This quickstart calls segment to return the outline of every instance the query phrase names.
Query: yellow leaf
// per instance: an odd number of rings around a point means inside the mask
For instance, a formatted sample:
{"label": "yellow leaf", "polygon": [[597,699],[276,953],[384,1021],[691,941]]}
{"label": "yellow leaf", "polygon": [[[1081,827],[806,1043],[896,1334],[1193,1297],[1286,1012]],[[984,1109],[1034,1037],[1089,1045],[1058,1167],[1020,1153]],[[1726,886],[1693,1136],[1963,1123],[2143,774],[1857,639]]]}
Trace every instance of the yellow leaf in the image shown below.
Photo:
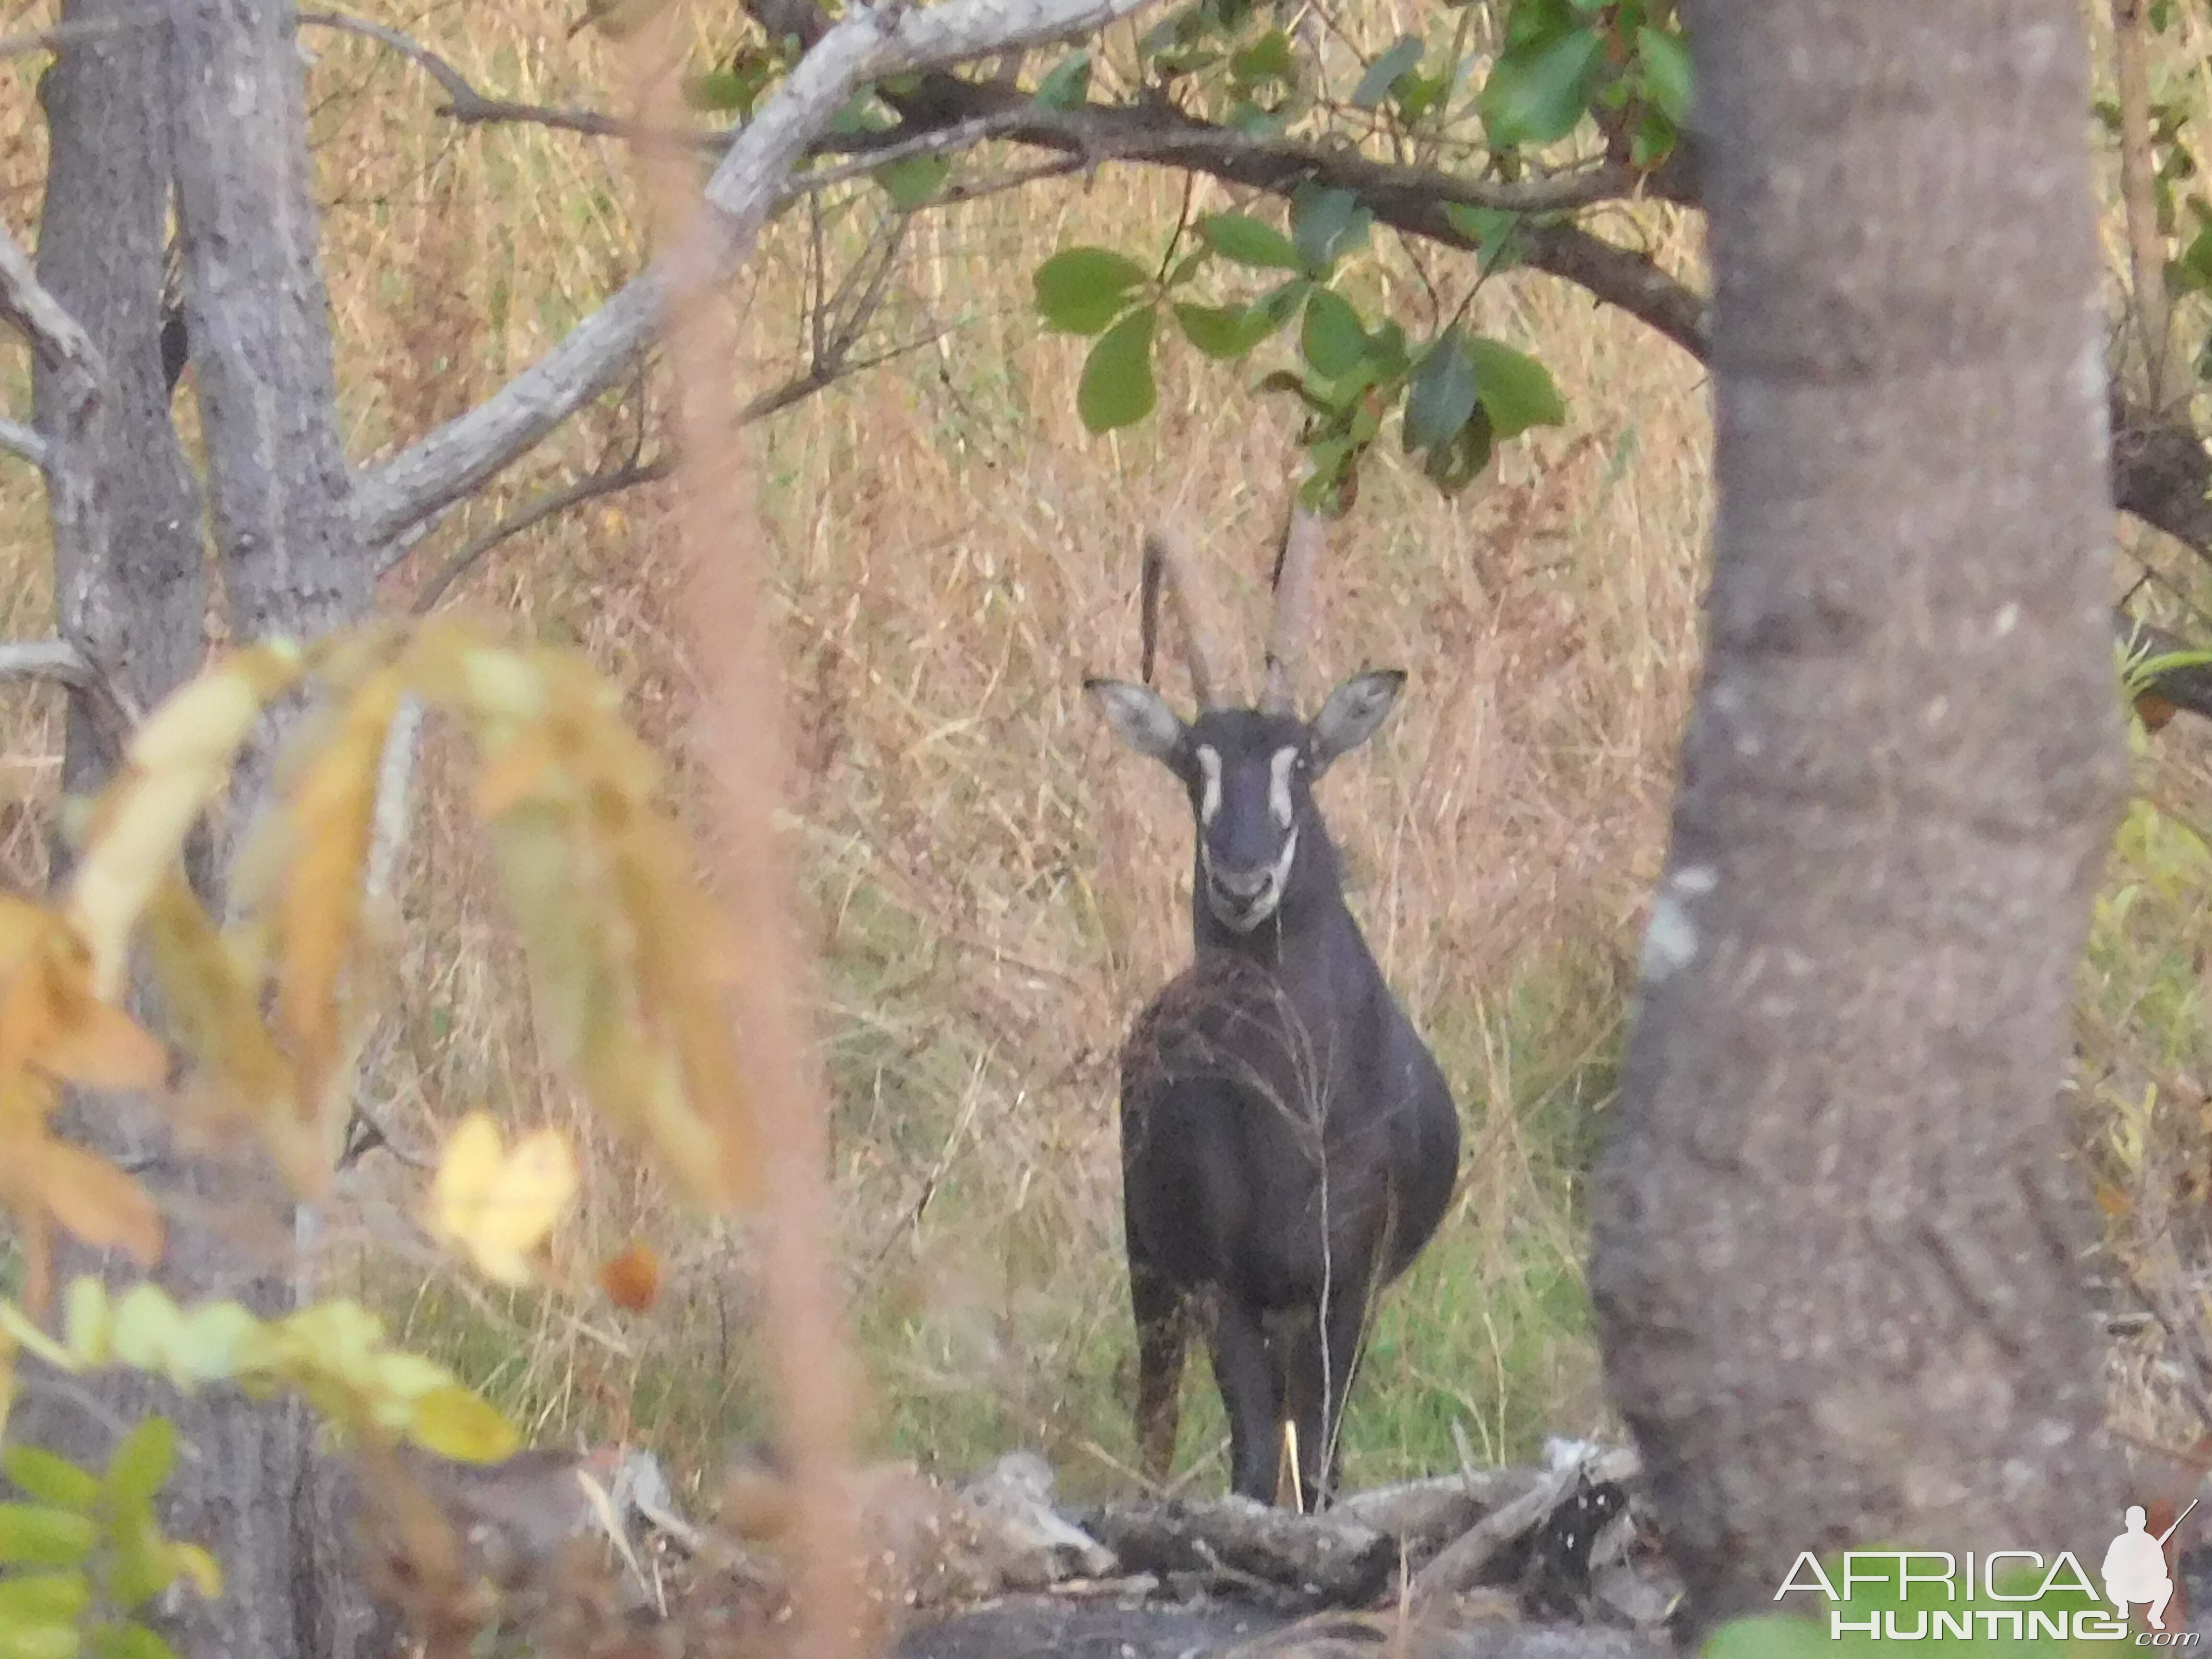
{"label": "yellow leaf", "polygon": [[502,891],[524,943],[539,1033],[556,1063],[568,1064],[577,1053],[593,1000],[607,993],[602,958],[611,942],[607,928],[594,926],[593,888],[580,871],[571,842],[570,816],[544,802],[530,802],[505,811],[489,827]]}
{"label": "yellow leaf", "polygon": [[173,693],[140,726],[129,744],[128,757],[132,766],[149,774],[226,767],[260,715],[264,702],[259,677],[247,661],[251,653],[240,653],[221,662]]}
{"label": "yellow leaf", "polygon": [[37,1179],[38,1196],[56,1221],[93,1248],[122,1248],[143,1266],[151,1267],[161,1259],[164,1230],[152,1198],[137,1181],[95,1155],[63,1141],[48,1141],[41,1147]]}
{"label": "yellow leaf", "polygon": [[104,1367],[112,1360],[113,1314],[105,1284],[96,1277],[85,1275],[72,1280],[64,1293],[64,1331],[67,1346],[85,1366]]}
{"label": "yellow leaf", "polygon": [[54,914],[41,904],[13,894],[0,894],[0,974],[14,969],[44,939],[55,921]]}
{"label": "yellow leaf", "polygon": [[458,1384],[448,1384],[415,1401],[407,1427],[409,1437],[427,1449],[456,1461],[479,1463],[496,1462],[514,1454],[520,1446],[520,1435],[501,1413]]}
{"label": "yellow leaf", "polygon": [[465,695],[472,711],[480,715],[524,721],[536,718],[544,709],[546,695],[545,679],[536,665],[512,650],[480,646],[465,653],[461,662]]}
{"label": "yellow leaf", "polygon": [[67,906],[70,921],[92,951],[94,989],[101,1000],[116,1001],[122,988],[130,934],[152,891],[179,857],[185,836],[207,805],[226,783],[238,751],[270,696],[297,678],[302,659],[297,646],[278,640],[238,653],[173,693],[139,729],[130,747],[130,769],[101,797]]}
{"label": "yellow leaf", "polygon": [[510,740],[493,752],[478,775],[474,793],[478,815],[488,821],[495,819],[544,790],[557,765],[556,751],[541,726],[525,727]]}
{"label": "yellow leaf", "polygon": [[550,1127],[538,1130],[507,1150],[489,1114],[471,1113],[450,1140],[433,1184],[431,1227],[435,1236],[463,1250],[489,1276],[506,1284],[526,1284],[532,1276],[526,1257],[548,1237],[576,1190],[579,1178],[574,1158],[564,1138]]}
{"label": "yellow leaf", "polygon": [[332,739],[307,767],[285,805],[294,826],[293,854],[284,871],[280,903],[279,1016],[298,1059],[298,1110],[302,1119],[319,1120],[343,1044],[339,985],[356,933],[383,750],[404,688],[394,670],[378,673],[357,693]]}
{"label": "yellow leaf", "polygon": [[42,1068],[58,1079],[94,1088],[149,1089],[163,1083],[168,1073],[168,1054],[163,1045],[120,1010],[93,998],[87,985],[67,985],[58,1004],[58,1024],[33,1058]]}
{"label": "yellow leaf", "polygon": [[188,1583],[204,1600],[215,1600],[222,1595],[222,1575],[217,1560],[204,1548],[187,1542],[170,1540],[167,1545],[168,1562],[176,1577]]}
{"label": "yellow leaf", "polygon": [[52,1339],[15,1304],[0,1300],[0,1335],[30,1351],[43,1362],[66,1373],[75,1374],[83,1369],[79,1358],[64,1346]]}
{"label": "yellow leaf", "polygon": [[155,893],[144,915],[150,959],[170,1019],[185,1054],[213,1076],[230,1098],[222,1103],[263,1125],[289,1115],[294,1085],[292,1067],[263,1022],[257,996],[207,911],[173,870]]}

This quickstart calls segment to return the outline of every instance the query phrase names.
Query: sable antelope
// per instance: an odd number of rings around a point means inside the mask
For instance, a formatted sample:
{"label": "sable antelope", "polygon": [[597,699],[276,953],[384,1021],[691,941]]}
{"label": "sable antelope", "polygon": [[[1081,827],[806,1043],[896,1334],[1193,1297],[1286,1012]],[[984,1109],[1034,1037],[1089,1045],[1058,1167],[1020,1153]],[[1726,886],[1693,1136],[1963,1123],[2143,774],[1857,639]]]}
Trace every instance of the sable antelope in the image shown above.
{"label": "sable antelope", "polygon": [[[1337,687],[1310,724],[1293,712],[1292,680],[1322,531],[1318,520],[1294,512],[1278,566],[1263,693],[1256,708],[1227,706],[1212,663],[1195,569],[1178,534],[1156,532],[1146,543],[1142,591],[1143,685],[1093,678],[1085,687],[1122,742],[1166,765],[1188,791],[1196,831],[1193,962],[1139,1016],[1122,1054],[1121,1103],[1126,1240],[1139,1354],[1136,1431],[1146,1474],[1162,1480],[1173,1458],[1189,1303],[1212,1303],[1213,1369],[1231,1426],[1231,1490],[1266,1503],[1276,1498],[1282,1423],[1294,1429],[1296,1495],[1303,1508],[1324,1503],[1337,1471],[1337,1435],[1373,1296],[1404,1270],[1437,1228],[1455,1181],[1461,1133],[1443,1072],[1392,994],[1345,901],[1338,856],[1310,792],[1328,765],[1371,737],[1393,708],[1406,676],[1397,670],[1363,673]],[[1158,592],[1170,578],[1200,712],[1187,725],[1151,687]]]}

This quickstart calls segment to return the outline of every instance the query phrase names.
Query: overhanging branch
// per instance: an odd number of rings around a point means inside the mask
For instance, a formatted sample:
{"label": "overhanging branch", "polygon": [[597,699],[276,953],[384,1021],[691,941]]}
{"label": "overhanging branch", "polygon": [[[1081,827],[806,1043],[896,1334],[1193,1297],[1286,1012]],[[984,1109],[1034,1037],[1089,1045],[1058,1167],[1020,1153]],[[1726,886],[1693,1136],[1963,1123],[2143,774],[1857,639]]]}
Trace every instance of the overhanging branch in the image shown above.
{"label": "overhanging branch", "polygon": [[301,25],[349,33],[378,42],[416,64],[435,82],[449,100],[441,112],[463,125],[527,124],[592,137],[721,153],[732,141],[729,132],[703,132],[659,128],[586,110],[568,109],[493,98],[483,94],[447,59],[398,29],[346,14],[320,10],[298,13]]}
{"label": "overhanging branch", "polygon": [[686,242],[624,288],[543,358],[483,403],[362,477],[353,499],[358,535],[370,549],[391,542],[478,487],[609,385],[659,330],[678,276],[691,281],[726,273],[744,258],[781,196],[796,164],[861,82],[1089,33],[1142,9],[1150,0],[953,0],[912,9],[887,3],[854,9],[821,36],[724,155],[706,186],[708,206]]}

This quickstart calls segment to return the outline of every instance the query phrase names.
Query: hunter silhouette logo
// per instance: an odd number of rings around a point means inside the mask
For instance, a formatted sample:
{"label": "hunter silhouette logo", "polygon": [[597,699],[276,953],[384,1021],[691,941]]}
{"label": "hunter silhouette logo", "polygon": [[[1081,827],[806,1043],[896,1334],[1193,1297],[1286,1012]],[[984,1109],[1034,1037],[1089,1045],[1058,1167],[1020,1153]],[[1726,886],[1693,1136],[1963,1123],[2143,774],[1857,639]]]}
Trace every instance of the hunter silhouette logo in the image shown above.
{"label": "hunter silhouette logo", "polygon": [[[1774,1594],[1780,1603],[1794,1592],[1816,1595],[1825,1601],[1829,1640],[2030,1642],[2118,1642],[2158,1649],[2199,1646],[2199,1632],[2167,1627],[2177,1589],[2164,1551],[2198,1503],[2193,1499],[2160,1534],[2148,1533],[2147,1509],[2131,1505],[2124,1515],[2124,1529],[2108,1547],[2101,1564],[2102,1589],[2072,1551],[2048,1557],[2039,1551],[2016,1548],[1961,1553],[1929,1549],[1852,1550],[1825,1560],[1803,1551]],[[2130,1612],[2142,1607],[2147,1627],[2131,1630]]]}
{"label": "hunter silhouette logo", "polygon": [[2146,1511],[2141,1505],[2130,1506],[2124,1514],[2125,1530],[2112,1540],[2104,1558],[2101,1574],[2107,1597],[2124,1621],[2131,1604],[2147,1606],[2147,1621],[2154,1631],[2165,1631],[2163,1615],[2174,1591],[2165,1556],[2165,1545],[2198,1501],[2193,1499],[2165,1532],[2154,1537],[2148,1534]]}

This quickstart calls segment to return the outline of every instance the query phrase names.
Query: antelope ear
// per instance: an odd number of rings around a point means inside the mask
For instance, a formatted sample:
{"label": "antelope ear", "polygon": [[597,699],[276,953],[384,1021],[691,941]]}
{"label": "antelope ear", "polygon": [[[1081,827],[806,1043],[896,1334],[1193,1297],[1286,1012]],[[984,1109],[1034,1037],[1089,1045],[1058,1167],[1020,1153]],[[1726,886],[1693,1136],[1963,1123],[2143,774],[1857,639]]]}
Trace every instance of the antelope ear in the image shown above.
{"label": "antelope ear", "polygon": [[1117,736],[1134,750],[1170,765],[1182,746],[1188,729],[1158,694],[1147,687],[1112,679],[1087,678],[1083,686]]}
{"label": "antelope ear", "polygon": [[1350,679],[1334,690],[1312,723],[1310,753],[1312,775],[1317,778],[1336,758],[1364,744],[1375,733],[1392,709],[1407,676],[1402,670],[1370,672]]}

